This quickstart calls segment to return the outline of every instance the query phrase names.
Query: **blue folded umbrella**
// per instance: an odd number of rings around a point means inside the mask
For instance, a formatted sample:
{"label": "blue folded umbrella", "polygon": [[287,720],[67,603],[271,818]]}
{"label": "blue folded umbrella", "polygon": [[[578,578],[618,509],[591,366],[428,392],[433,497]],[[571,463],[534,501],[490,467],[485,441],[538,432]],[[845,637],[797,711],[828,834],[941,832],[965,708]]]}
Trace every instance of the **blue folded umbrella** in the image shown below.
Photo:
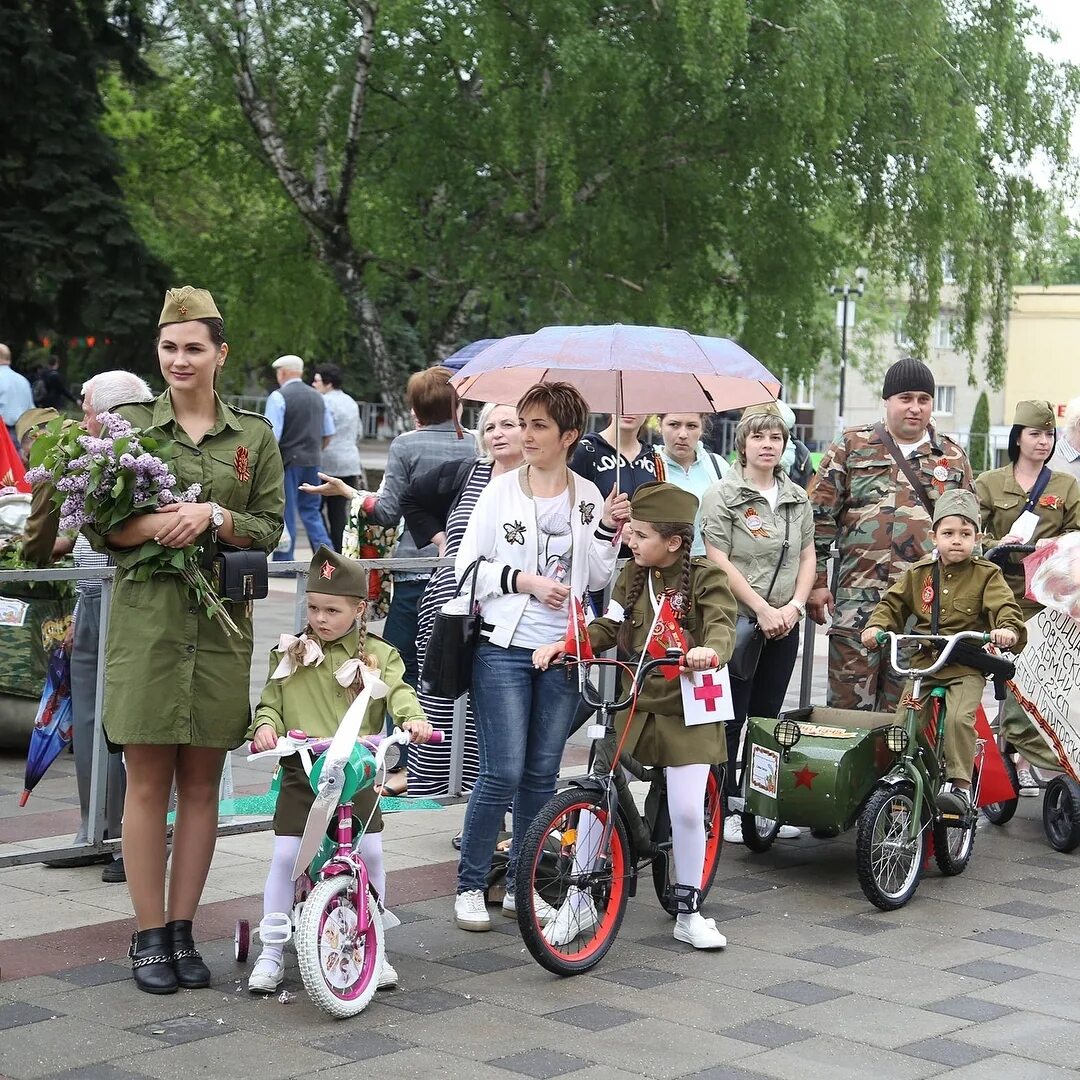
{"label": "blue folded umbrella", "polygon": [[72,742],[72,710],[70,686],[70,652],[59,644],[49,654],[45,684],[35,719],[29,747],[24,778],[24,788],[19,799],[19,806],[25,805],[30,794],[57,756]]}

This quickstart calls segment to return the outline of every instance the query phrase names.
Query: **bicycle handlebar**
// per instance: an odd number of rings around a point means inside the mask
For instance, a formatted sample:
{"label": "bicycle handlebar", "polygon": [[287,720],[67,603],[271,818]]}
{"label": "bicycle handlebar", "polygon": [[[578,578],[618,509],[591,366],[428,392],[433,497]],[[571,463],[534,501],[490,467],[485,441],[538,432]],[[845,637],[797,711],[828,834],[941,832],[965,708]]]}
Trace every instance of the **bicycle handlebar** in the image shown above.
{"label": "bicycle handlebar", "polygon": [[627,696],[624,700],[609,703],[591,695],[591,685],[588,680],[588,667],[593,666],[612,666],[627,667],[625,662],[607,658],[595,658],[577,662],[580,666],[580,687],[583,700],[589,706],[595,709],[606,709],[616,713],[628,707],[634,699],[644,681],[645,677],[658,667],[682,663],[686,657],[683,651],[677,648],[667,649],[664,657],[653,657],[643,662],[636,672]]}
{"label": "bicycle handlebar", "polygon": [[1036,549],[1036,544],[997,544],[986,551],[984,557],[1002,568],[1011,556],[1032,554]]}
{"label": "bicycle handlebar", "polygon": [[[990,642],[990,634],[973,631],[964,631],[951,635],[937,635],[897,634],[891,631],[879,630],[875,636],[879,645],[884,645],[887,641],[891,643],[889,661],[891,668],[900,676],[926,676],[939,671],[945,664],[959,641],[966,639],[977,639],[982,645]],[[946,643],[935,663],[926,668],[900,668],[898,657],[898,647],[900,643],[910,641],[925,643]]]}

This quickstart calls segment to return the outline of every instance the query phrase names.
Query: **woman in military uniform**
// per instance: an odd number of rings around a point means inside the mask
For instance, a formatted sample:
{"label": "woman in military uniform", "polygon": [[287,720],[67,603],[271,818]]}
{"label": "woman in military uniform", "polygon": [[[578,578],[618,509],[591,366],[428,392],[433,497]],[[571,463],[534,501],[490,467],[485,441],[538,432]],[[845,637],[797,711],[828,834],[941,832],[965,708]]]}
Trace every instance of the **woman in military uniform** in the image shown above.
{"label": "woman in military uniform", "polygon": [[[986,548],[998,544],[1040,543],[1080,528],[1080,485],[1067,473],[1053,472],[1046,466],[1055,449],[1056,435],[1054,412],[1048,401],[1022,401],[1017,404],[1008,444],[1009,465],[980,474],[976,481]],[[1004,728],[1010,743],[1022,754],[1017,763],[1021,794],[1037,795],[1037,788],[1029,770],[1028,761],[1045,768],[1057,768],[1057,762],[1012,695],[1006,701]],[[1004,565],[1005,576],[1027,621],[1043,609],[1041,605],[1026,598],[1023,566],[1015,560]],[[1026,510],[1037,519],[1030,533],[1021,519]]]}
{"label": "woman in military uniform", "polygon": [[[139,988],[154,993],[209,986],[210,974],[193,944],[192,926],[215,846],[219,781],[226,751],[241,744],[250,719],[249,682],[252,651],[252,613],[239,604],[229,610],[240,631],[231,635],[205,612],[180,576],[159,576],[137,583],[127,573],[147,540],[175,550],[196,543],[273,551],[282,532],[283,467],[272,429],[264,418],[231,408],[215,394],[215,381],[229,354],[221,317],[209,292],[188,286],[167,291],[159,322],[157,357],[168,389],[152,402],[119,406],[116,411],[135,426],[174,443],[171,467],[180,488],[201,484],[201,502],[173,504],[152,513],[135,515],[96,543],[113,555],[118,568],[106,649],[104,725],[110,743],[123,745],[128,772],[122,850],[138,930],[132,941],[133,975]],[[166,814],[173,784],[178,796],[167,904],[165,892]]]}

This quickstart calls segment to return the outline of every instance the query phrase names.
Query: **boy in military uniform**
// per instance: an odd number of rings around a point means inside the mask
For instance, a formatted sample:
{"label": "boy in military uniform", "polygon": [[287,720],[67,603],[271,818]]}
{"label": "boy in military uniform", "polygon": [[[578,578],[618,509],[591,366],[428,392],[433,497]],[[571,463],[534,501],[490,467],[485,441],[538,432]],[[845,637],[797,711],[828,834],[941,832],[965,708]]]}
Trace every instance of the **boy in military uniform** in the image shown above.
{"label": "boy in military uniform", "polygon": [[[901,683],[876,656],[868,656],[858,643],[859,633],[892,580],[930,551],[931,511],[926,507],[948,490],[973,490],[972,474],[964,450],[930,423],[935,391],[934,373],[918,359],[904,358],[889,367],[882,388],[884,421],[847,430],[826,452],[808,492],[814,510],[817,579],[807,601],[807,613],[821,625],[830,612],[827,703],[833,707],[891,712],[899,701]],[[839,550],[833,586],[829,586],[825,569],[834,543]],[[900,457],[919,484],[916,488],[899,463]]]}
{"label": "boy in military uniform", "polygon": [[[1027,641],[1023,615],[997,565],[973,554],[978,535],[978,503],[971,492],[952,490],[936,501],[932,535],[937,550],[908,568],[884,595],[862,633],[862,643],[869,651],[878,649],[876,634],[881,630],[902,633],[910,618],[915,620],[909,633],[949,635],[963,631],[989,632],[992,643],[1002,648],[1018,650]],[[985,675],[961,663],[949,662],[924,685],[924,706],[929,703],[929,690],[937,686],[945,687],[947,719],[944,744],[947,778],[964,805],[955,808],[967,810],[976,745],[975,714],[982,697]],[[896,715],[901,724],[907,707],[901,702]],[[939,609],[937,628],[932,630],[934,607]],[[904,700],[910,696],[912,683],[904,688]]]}
{"label": "boy in military uniform", "polygon": [[[432,731],[411,687],[404,681],[404,664],[397,650],[381,639],[367,633],[364,619],[367,576],[358,564],[321,545],[312,560],[307,581],[307,625],[299,637],[284,634],[270,658],[270,674],[249,730],[256,751],[270,750],[289,729],[301,730],[313,738],[333,737],[348,708],[362,688],[365,669],[377,668],[389,690],[385,698],[370,701],[359,734],[372,735],[383,731],[388,709],[397,725],[410,733],[414,742],[427,742]],[[275,837],[271,864],[264,890],[264,917],[290,918],[294,895],[292,871],[315,794],[296,755],[282,760],[283,776],[274,818]],[[383,900],[386,880],[381,839],[383,825],[375,789],[368,787],[358,791],[352,802],[354,823],[367,826],[356,845],[369,871],[370,884]],[[250,992],[272,993],[284,978],[283,945],[265,944],[249,978]],[[380,989],[395,985],[398,976],[386,959],[377,984]]]}

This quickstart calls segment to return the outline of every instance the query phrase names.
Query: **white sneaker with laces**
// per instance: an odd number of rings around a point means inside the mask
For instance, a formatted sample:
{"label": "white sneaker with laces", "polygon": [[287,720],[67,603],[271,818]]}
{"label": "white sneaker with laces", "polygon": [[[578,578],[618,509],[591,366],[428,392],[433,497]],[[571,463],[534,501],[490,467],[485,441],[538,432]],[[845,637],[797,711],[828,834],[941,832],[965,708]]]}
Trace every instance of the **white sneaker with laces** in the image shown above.
{"label": "white sneaker with laces", "polygon": [[742,844],[744,842],[741,816],[737,814],[730,814],[725,817],[724,823],[723,838],[724,843]]}
{"label": "white sneaker with laces", "polygon": [[1019,789],[1018,793],[1020,797],[1037,797],[1039,793],[1039,787],[1033,775],[1029,769],[1023,769],[1018,772],[1017,777]]}
{"label": "white sneaker with laces", "polygon": [[390,963],[384,954],[383,962],[378,979],[376,989],[379,990],[390,989],[396,987],[398,982],[398,974],[396,970]]}
{"label": "white sneaker with laces", "polygon": [[777,839],[794,839],[800,837],[802,832],[801,828],[794,826],[785,824],[780,826],[777,835]]}
{"label": "white sneaker with laces", "polygon": [[580,935],[594,929],[600,922],[594,902],[590,893],[582,891],[572,885],[568,890],[566,898],[553,919],[543,930],[543,936],[552,946],[559,947],[567,945]]}
{"label": "white sneaker with laces", "polygon": [[248,979],[248,989],[250,993],[256,993],[269,994],[275,992],[283,981],[285,968],[283,955],[276,956],[268,955],[264,952],[257,960]]}
{"label": "white sneaker with laces", "polygon": [[491,922],[487,911],[483,890],[470,890],[457,894],[455,901],[455,921],[457,926],[464,930],[474,932],[482,932],[491,930]]}
{"label": "white sneaker with laces", "polygon": [[682,914],[677,917],[674,933],[674,938],[679,941],[690,944],[697,949],[724,949],[727,943],[725,936],[719,932],[713,919],[705,919],[698,911],[691,914]]}
{"label": "white sneaker with laces", "polygon": [[[533,897],[533,911],[541,926],[547,926],[556,918],[557,910],[549,904],[534,890]],[[502,902],[502,909],[503,915],[509,918],[516,918],[516,902],[514,893],[507,892]]]}

